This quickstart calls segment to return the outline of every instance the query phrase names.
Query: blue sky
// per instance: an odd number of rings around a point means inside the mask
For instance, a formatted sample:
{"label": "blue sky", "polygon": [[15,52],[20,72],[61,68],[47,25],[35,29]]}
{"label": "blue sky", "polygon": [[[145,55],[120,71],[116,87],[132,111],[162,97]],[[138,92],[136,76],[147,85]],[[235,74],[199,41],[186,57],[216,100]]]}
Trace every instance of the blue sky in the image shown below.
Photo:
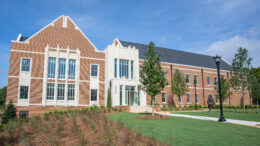
{"label": "blue sky", "polygon": [[8,73],[8,66],[11,40],[15,40],[20,32],[25,36],[30,36],[61,15],[65,15],[70,16],[98,49],[102,50],[116,38],[122,40],[148,44],[151,40],[158,46],[187,51],[211,55],[213,56],[218,54],[225,58],[227,61],[231,62],[235,52],[239,46],[246,47],[249,51],[249,55],[254,58],[253,67],[260,67],[260,37],[260,0],[162,0],[101,0],[60,0],[62,1],[50,0],[41,1],[33,0],[21,0],[13,1],[11,0],[1,1],[0,10],[0,87],[7,85]]}

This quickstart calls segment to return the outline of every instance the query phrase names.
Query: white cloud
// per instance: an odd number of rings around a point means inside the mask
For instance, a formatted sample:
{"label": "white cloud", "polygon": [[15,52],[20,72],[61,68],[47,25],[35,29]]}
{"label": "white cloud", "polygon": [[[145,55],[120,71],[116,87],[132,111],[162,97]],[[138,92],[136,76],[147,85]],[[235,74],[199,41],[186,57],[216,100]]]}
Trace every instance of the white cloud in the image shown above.
{"label": "white cloud", "polygon": [[260,52],[260,40],[254,39],[249,39],[239,36],[235,36],[231,38],[223,41],[219,41],[215,42],[209,46],[209,48],[204,53],[212,56],[216,55],[216,54],[221,56],[229,62],[232,63],[232,59],[233,59],[236,52],[239,47],[242,47],[247,49],[249,53],[249,57],[253,57],[253,61],[252,63],[254,67],[260,67],[260,56],[259,58]]}

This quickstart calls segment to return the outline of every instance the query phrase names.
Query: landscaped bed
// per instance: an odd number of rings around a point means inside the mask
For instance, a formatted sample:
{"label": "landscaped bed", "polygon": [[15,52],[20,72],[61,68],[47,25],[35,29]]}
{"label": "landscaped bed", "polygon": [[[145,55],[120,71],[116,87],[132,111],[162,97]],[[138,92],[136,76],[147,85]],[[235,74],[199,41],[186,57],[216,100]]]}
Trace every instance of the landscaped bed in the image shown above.
{"label": "landscaped bed", "polygon": [[27,120],[20,120],[12,121],[5,125],[4,131],[1,131],[0,136],[0,145],[71,145],[137,145],[166,145],[154,139],[149,138],[124,127],[123,122],[119,120],[118,123],[113,122],[107,119],[106,115],[107,113],[105,109],[100,109],[90,108],[81,110],[75,109],[76,110],[57,111],[46,113],[45,112],[44,117],[35,116]]}
{"label": "landscaped bed", "polygon": [[260,145],[259,137],[260,129],[256,128],[238,125],[226,123],[222,123],[211,121],[207,121],[187,118],[175,117],[171,117],[170,119],[160,120],[153,120],[139,119],[136,117],[141,115],[140,114],[128,113],[116,113],[107,115],[108,118],[114,121],[119,121],[125,125],[129,128],[133,129],[134,131],[142,133],[144,135],[168,144],[175,145],[228,145]]}
{"label": "landscaped bed", "polygon": [[[230,119],[244,120],[251,121],[259,121],[260,123],[260,111],[254,110],[246,110],[245,112],[241,109],[224,109],[224,117]],[[220,115],[220,111],[218,110],[216,111],[210,111],[212,112],[206,111],[201,111],[195,112],[197,111],[189,112],[174,112],[172,113],[179,114],[183,114],[199,116],[215,117],[219,117]]]}

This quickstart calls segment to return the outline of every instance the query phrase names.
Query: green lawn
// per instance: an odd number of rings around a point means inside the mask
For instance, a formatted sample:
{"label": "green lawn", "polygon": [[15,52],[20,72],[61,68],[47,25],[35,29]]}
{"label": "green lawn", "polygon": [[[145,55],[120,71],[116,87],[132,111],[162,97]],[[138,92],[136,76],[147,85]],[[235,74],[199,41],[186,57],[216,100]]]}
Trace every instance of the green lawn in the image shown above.
{"label": "green lawn", "polygon": [[176,117],[172,117],[166,120],[145,120],[135,118],[140,114],[128,113],[118,113],[114,114],[111,114],[106,117],[114,121],[118,121],[118,118],[122,120],[126,127],[130,128],[137,132],[141,132],[144,136],[145,135],[149,137],[153,137],[165,143],[175,145],[235,145],[260,145],[259,135],[260,133],[260,129],[258,128],[249,127],[226,123],[221,123],[212,121],[208,121],[186,118]]}
{"label": "green lawn", "polygon": [[[243,110],[235,110],[228,109],[224,110],[224,117],[230,119],[246,120],[249,121],[259,121],[260,123],[260,111],[256,112],[255,110],[246,110],[246,112],[243,112]],[[200,116],[217,117],[221,116],[220,115],[219,109],[218,111],[214,111],[208,112],[209,111],[195,112],[175,112],[173,113],[182,114],[195,115]]]}

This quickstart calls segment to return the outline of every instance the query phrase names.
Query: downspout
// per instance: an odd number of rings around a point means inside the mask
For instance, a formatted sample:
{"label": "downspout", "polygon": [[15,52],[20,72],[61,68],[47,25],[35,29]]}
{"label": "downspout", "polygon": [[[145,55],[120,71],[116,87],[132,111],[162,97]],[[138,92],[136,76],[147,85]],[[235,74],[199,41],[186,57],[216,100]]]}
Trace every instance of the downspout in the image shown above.
{"label": "downspout", "polygon": [[203,68],[201,70],[202,76],[202,80],[203,92],[203,96],[204,108],[205,106],[205,99],[204,86],[204,81]]}

